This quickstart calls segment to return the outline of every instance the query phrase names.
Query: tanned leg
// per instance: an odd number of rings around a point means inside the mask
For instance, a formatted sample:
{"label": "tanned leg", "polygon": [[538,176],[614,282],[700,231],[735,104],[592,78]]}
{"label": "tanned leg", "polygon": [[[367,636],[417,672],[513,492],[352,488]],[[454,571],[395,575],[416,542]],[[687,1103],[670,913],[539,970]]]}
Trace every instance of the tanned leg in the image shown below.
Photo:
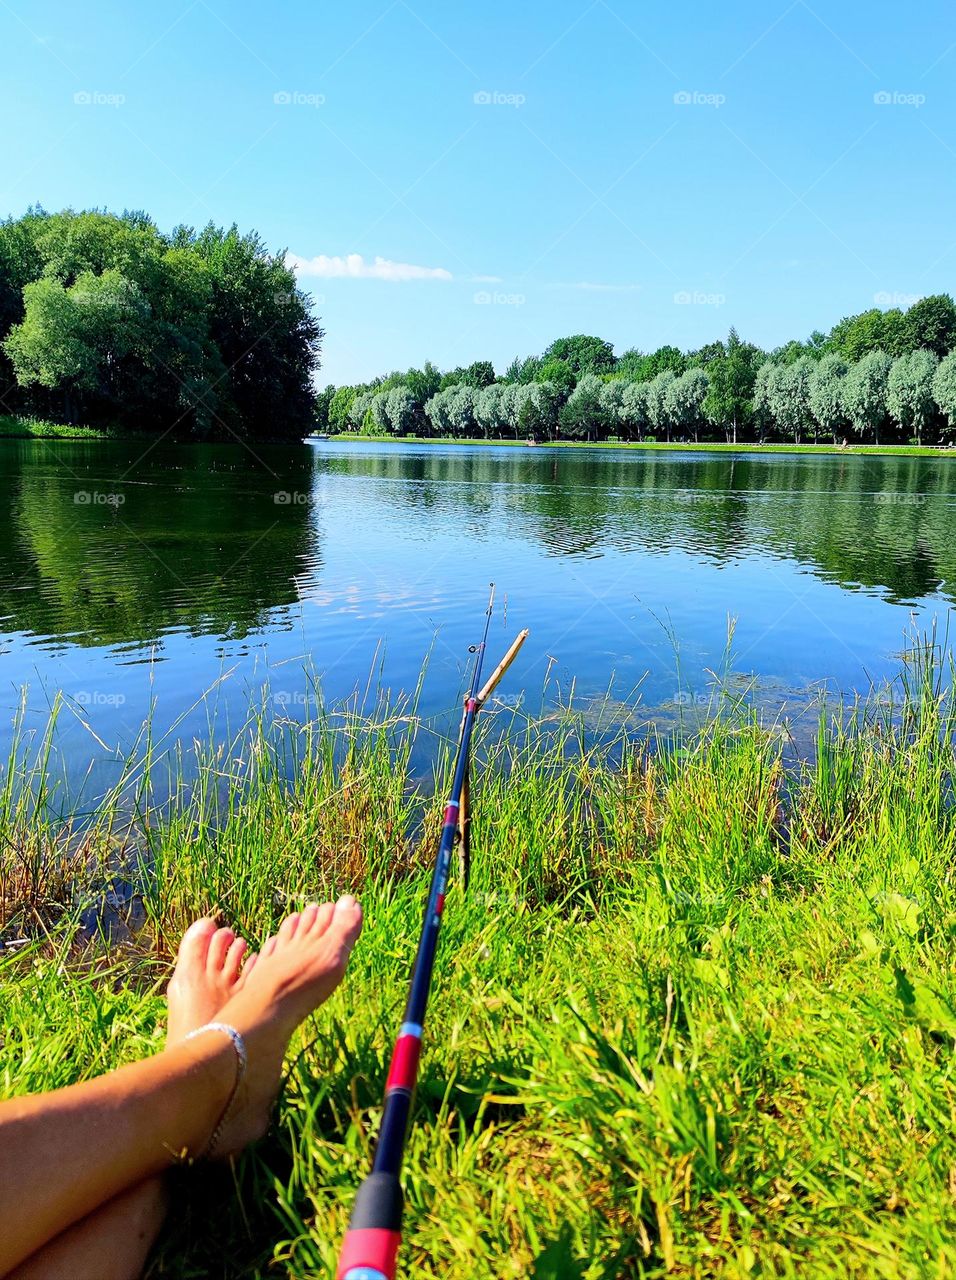
{"label": "tanned leg", "polygon": [[[137,1280],[164,1221],[168,1200],[164,1179],[159,1175],[121,1194],[66,1230],[32,1256],[12,1273],[11,1280]],[[167,992],[168,1012],[167,1046],[181,1043],[188,1033],[214,1018],[235,990],[246,945],[231,929],[218,929],[214,920],[205,918],[194,923],[183,937],[174,973]]]}
{"label": "tanned leg", "polygon": [[[0,1275],[6,1275],[45,1245],[102,1206],[164,1172],[184,1153],[200,1153],[234,1092],[237,1060],[231,1041],[220,1032],[210,1032],[170,1047],[154,1058],[126,1066],[97,1079],[48,1094],[10,1100],[0,1105]],[[232,1155],[264,1133],[280,1078],[284,1052],[294,1028],[337,987],[361,928],[361,911],[355,899],[346,896],[336,904],[313,905],[285,920],[274,943],[266,949],[217,1016],[243,1034],[248,1049],[249,1067],[220,1140],[219,1155]]]}

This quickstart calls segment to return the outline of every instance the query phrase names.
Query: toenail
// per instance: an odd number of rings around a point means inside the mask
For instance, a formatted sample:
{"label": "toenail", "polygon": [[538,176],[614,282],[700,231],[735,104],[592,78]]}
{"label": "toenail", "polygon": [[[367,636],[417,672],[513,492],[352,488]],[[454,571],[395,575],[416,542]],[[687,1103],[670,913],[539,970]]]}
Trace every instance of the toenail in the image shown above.
{"label": "toenail", "polygon": [[347,908],[357,905],[357,901],[352,894],[346,894],[341,896],[335,906]]}

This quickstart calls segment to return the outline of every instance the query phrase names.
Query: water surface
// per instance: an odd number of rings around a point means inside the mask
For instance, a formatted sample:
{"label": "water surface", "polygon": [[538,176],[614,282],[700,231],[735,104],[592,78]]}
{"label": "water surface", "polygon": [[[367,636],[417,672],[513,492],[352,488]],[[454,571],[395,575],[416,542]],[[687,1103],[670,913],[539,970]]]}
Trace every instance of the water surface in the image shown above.
{"label": "water surface", "polygon": [[647,453],[623,450],[316,443],[283,448],[1,441],[0,446],[0,660],[3,676],[1,746],[22,685],[30,685],[28,724],[40,724],[54,691],[62,688],[76,710],[63,740],[73,765],[84,766],[99,748],[83,720],[109,748],[130,743],[150,707],[159,731],[173,724],[184,739],[225,731],[267,684],[269,704],[285,714],[303,715],[315,674],[331,700],[374,682],[409,691],[430,652],[421,710],[436,713],[454,702],[492,578],[500,589],[492,656],[524,625],[533,633],[503,692],[534,709],[573,687],[584,701],[611,688],[622,701],[638,690],[643,714],[667,724],[681,706],[706,700],[725,655],[729,619],[736,619],[732,671],[770,709],[798,710],[825,687],[852,694],[895,674],[907,627],[947,617],[956,587],[956,460],[844,456]]}

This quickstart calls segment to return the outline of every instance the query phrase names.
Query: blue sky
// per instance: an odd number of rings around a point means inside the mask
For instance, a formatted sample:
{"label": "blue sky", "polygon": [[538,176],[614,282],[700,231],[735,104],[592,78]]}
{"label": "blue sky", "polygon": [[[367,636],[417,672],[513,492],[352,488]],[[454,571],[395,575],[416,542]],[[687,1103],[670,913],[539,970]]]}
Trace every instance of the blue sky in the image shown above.
{"label": "blue sky", "polygon": [[349,4],[179,0],[158,4],[1,0],[0,214],[19,214],[29,205],[147,209],[162,226],[234,222],[295,255],[327,331],[321,382],[347,383],[430,359],[445,368],[487,357],[499,368],[569,332],[597,332],[622,349],[698,345],[735,327],[765,347],[829,326],[844,314],[954,288],[956,256],[956,8],[939,0],[914,5],[748,0],[694,6],[574,0],[442,4],[435,0],[352,0]]}

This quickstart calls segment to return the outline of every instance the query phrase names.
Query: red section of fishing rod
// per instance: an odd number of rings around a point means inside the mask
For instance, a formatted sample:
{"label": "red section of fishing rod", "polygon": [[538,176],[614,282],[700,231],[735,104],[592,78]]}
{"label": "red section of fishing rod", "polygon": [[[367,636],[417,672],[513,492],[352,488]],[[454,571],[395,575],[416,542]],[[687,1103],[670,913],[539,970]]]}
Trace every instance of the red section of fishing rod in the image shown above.
{"label": "red section of fishing rod", "polygon": [[382,1120],[371,1173],[359,1188],[337,1267],[337,1280],[394,1280],[401,1237],[403,1202],[400,1175],[412,1098],[417,1078],[425,1016],[451,860],[458,828],[460,807],[472,733],[479,708],[480,677],[494,600],[494,587],[492,583],[482,640],[475,650],[475,665],[460,731],[451,794],[444,811],[443,825],[402,1025],[395,1042],[386,1085]]}

